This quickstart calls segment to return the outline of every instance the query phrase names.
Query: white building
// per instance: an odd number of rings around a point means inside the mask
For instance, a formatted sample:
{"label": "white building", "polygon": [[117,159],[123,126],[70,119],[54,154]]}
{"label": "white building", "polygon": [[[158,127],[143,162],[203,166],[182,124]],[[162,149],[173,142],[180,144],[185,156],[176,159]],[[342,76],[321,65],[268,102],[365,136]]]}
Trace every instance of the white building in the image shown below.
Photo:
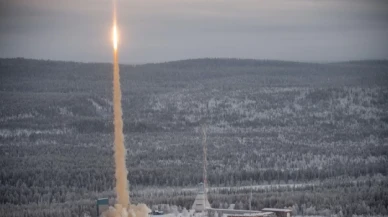
{"label": "white building", "polygon": [[206,192],[204,188],[203,183],[200,183],[198,187],[198,193],[192,206],[192,209],[196,211],[194,212],[201,212],[211,208],[209,201],[208,201]]}

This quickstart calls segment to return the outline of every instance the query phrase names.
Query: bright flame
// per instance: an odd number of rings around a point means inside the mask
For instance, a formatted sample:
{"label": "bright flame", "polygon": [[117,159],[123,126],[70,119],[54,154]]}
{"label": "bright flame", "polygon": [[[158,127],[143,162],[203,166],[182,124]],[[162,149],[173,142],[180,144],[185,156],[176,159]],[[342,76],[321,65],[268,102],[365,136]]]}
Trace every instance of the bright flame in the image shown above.
{"label": "bright flame", "polygon": [[118,46],[118,34],[117,27],[116,23],[114,23],[113,28],[113,44],[114,50],[117,50]]}

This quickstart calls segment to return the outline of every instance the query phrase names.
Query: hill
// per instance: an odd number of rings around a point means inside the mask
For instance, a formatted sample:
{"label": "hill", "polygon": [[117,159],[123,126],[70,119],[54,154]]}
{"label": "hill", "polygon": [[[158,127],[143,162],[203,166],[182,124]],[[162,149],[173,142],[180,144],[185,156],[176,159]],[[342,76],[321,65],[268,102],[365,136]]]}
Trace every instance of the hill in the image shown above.
{"label": "hill", "polygon": [[[259,60],[221,59],[196,59],[162,63],[120,66],[123,96],[124,128],[126,136],[128,177],[133,193],[133,199],[151,204],[173,203],[189,208],[194,198],[193,192],[163,190],[160,194],[155,188],[164,189],[194,186],[201,181],[202,148],[199,128],[204,122],[208,127],[209,182],[212,187],[228,186],[309,183],[303,187],[275,189],[255,189],[253,208],[294,206],[299,215],[307,211],[339,213],[349,216],[353,214],[387,214],[388,176],[388,61],[363,61],[325,64]],[[23,209],[11,212],[19,204],[36,216],[56,206],[55,216],[68,212],[94,212],[94,201],[97,197],[112,196],[114,183],[112,149],[112,65],[107,63],[84,63],[36,60],[16,58],[0,60],[0,212],[24,214]],[[238,203],[243,208],[248,206],[246,189],[232,190],[222,188],[213,192],[209,199],[213,207],[222,207],[226,203]]]}

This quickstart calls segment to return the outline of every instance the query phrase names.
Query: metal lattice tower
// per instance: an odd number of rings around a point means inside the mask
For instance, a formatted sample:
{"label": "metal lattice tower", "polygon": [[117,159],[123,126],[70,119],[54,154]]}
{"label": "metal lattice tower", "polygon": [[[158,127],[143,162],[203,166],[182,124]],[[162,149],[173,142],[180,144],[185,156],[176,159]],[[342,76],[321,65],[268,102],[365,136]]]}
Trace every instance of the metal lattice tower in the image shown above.
{"label": "metal lattice tower", "polygon": [[205,213],[206,207],[207,195],[207,140],[206,129],[206,125],[203,125],[202,128],[203,138],[202,142],[203,148],[203,181],[204,195],[204,199],[205,203],[203,207],[204,207],[204,210],[203,210]]}

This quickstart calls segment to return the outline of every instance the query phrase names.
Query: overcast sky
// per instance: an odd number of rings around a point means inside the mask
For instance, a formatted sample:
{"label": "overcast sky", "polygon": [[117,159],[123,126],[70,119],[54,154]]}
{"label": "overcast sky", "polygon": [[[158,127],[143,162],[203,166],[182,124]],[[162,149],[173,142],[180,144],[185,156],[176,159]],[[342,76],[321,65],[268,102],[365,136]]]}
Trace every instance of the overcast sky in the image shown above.
{"label": "overcast sky", "polygon": [[[128,63],[158,62],[192,58],[215,57],[228,57],[322,62],[367,59],[388,59],[388,0],[118,0],[118,20],[120,32],[120,62]],[[111,62],[112,58],[111,33],[112,19],[112,0],[0,0],[0,57],[20,57],[41,59],[68,60],[87,62]]]}

